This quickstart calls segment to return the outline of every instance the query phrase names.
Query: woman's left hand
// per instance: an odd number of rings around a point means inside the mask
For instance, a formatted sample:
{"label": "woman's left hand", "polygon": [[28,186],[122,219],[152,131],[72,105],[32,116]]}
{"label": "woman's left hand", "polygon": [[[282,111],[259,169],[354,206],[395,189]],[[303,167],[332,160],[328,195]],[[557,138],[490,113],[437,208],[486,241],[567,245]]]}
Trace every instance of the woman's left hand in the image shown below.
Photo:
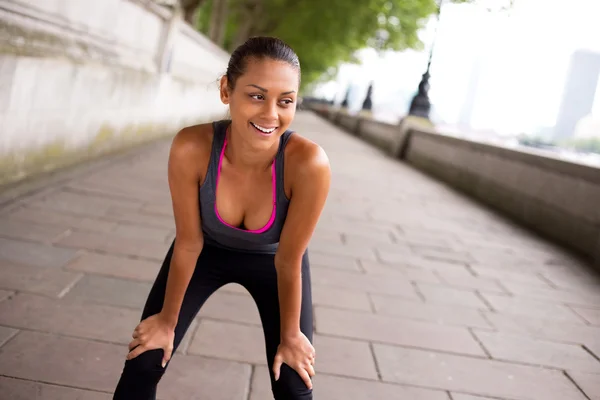
{"label": "woman's left hand", "polygon": [[312,383],[311,379],[315,374],[314,368],[315,358],[315,349],[306,336],[302,332],[298,332],[298,334],[292,337],[283,338],[279,346],[274,360],[273,369],[275,380],[278,380],[280,372],[281,365],[285,363],[296,371],[304,381],[308,388],[312,390]]}

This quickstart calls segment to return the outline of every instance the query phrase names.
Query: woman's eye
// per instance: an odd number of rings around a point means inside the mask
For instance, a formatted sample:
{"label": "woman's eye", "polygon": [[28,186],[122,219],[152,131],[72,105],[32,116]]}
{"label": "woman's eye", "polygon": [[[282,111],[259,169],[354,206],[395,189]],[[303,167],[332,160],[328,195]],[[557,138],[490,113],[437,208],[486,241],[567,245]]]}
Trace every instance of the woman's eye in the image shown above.
{"label": "woman's eye", "polygon": [[287,105],[292,104],[293,102],[293,100],[289,99],[283,99],[285,100],[281,100]]}
{"label": "woman's eye", "polygon": [[251,98],[258,100],[262,100],[263,98],[263,96],[259,94],[255,95],[250,95]]}

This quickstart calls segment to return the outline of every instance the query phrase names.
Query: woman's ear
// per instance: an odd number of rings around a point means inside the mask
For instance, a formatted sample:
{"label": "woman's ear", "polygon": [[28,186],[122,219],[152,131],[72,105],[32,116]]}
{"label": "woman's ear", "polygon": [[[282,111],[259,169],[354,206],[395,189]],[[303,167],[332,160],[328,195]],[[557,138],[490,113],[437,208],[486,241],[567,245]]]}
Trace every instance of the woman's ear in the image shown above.
{"label": "woman's ear", "polygon": [[226,75],[223,75],[220,80],[220,93],[221,101],[225,104],[229,104],[229,99],[230,95],[228,85],[228,81]]}

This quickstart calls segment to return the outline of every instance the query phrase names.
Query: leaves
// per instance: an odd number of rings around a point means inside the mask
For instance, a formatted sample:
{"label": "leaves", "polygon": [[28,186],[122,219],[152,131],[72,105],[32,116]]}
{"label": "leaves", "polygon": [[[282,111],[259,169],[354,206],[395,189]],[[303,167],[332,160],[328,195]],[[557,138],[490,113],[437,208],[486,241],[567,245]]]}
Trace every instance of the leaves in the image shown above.
{"label": "leaves", "polygon": [[[338,65],[343,62],[353,62],[355,52],[366,47],[374,47],[381,50],[399,50],[422,47],[417,34],[429,16],[437,12],[437,2],[433,0],[329,0],[325,2],[318,0],[228,0],[229,16],[225,36],[224,47],[230,51],[250,36],[267,35],[279,37],[291,46],[297,53],[301,61],[303,86],[309,85],[334,73]],[[198,18],[198,27],[202,32],[207,33],[212,1],[208,0],[201,6]],[[464,2],[470,0],[454,0],[458,2]]]}

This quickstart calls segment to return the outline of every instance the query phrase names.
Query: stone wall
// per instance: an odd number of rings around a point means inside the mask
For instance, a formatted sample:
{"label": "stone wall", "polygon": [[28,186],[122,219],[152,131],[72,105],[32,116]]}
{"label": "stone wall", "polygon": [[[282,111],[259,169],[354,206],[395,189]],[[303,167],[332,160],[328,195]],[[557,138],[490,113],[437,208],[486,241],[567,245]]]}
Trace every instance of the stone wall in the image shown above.
{"label": "stone wall", "polygon": [[398,158],[468,194],[537,232],[595,261],[596,266],[600,267],[600,169],[554,158],[533,151],[529,152],[515,150],[443,135],[412,119],[406,119],[396,126],[370,120],[364,117],[352,116],[324,105],[313,105],[314,110],[343,128],[380,148],[392,156]]}
{"label": "stone wall", "polygon": [[92,1],[70,0],[5,0],[0,7],[0,184],[18,181],[28,176],[166,135],[171,135],[183,126],[226,116],[226,109],[218,97],[217,81],[226,68],[229,55],[182,21],[178,14],[143,0],[112,0]]}

